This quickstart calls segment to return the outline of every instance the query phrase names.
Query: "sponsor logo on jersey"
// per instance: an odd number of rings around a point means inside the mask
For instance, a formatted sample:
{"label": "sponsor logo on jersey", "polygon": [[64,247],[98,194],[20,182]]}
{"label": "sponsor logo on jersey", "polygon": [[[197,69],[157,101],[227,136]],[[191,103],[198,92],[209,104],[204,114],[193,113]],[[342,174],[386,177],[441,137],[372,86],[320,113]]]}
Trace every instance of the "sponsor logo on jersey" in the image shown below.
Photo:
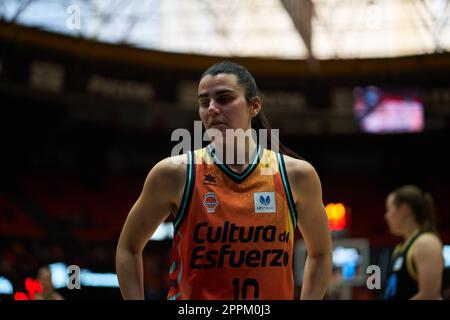
{"label": "sponsor logo on jersey", "polygon": [[286,267],[290,265],[290,260],[289,249],[292,242],[289,231],[283,229],[279,229],[274,225],[238,225],[229,221],[225,221],[223,225],[215,226],[205,221],[199,223],[195,226],[192,239],[194,244],[191,251],[190,265],[192,269],[204,269],[229,267],[234,268]]}
{"label": "sponsor logo on jersey", "polygon": [[276,211],[275,193],[273,192],[255,192],[254,194],[254,198],[255,212],[258,213],[275,213]]}
{"label": "sponsor logo on jersey", "polygon": [[394,262],[393,267],[393,271],[396,271],[400,270],[403,264],[403,259],[404,261],[403,257],[398,257]]}

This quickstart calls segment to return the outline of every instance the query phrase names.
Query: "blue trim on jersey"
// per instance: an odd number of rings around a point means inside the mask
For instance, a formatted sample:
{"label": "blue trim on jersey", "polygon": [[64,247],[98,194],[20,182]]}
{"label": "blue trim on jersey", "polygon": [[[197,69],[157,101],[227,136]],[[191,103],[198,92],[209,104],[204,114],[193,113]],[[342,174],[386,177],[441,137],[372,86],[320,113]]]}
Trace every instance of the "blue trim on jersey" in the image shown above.
{"label": "blue trim on jersey", "polygon": [[182,294],[180,292],[175,295],[168,298],[168,300],[175,300]]}
{"label": "blue trim on jersey", "polygon": [[259,144],[257,146],[257,154],[254,160],[242,173],[238,173],[234,171],[225,164],[221,163],[221,162],[216,155],[214,150],[210,143],[207,147],[208,153],[212,158],[221,171],[223,172],[234,181],[238,183],[242,183],[257,167],[259,163],[261,156],[261,148]]}
{"label": "blue trim on jersey", "polygon": [[289,208],[294,230],[297,228],[297,212],[291,191],[290,185],[288,179],[287,172],[285,166],[283,155],[279,153],[277,153],[277,159],[278,159],[281,176],[288,202]]}
{"label": "blue trim on jersey", "polygon": [[[177,278],[178,288],[178,290],[180,290],[180,286],[183,270],[183,260],[181,254],[181,243],[183,238],[181,232],[179,233],[180,237],[180,240],[178,244],[178,252],[180,259],[180,270],[179,274]],[[173,296],[166,298],[169,300],[175,300],[179,298],[181,294],[181,291],[178,292],[178,293]],[[173,272],[175,268],[176,265],[175,261],[174,261],[171,267],[171,272],[170,270],[169,274]],[[172,270],[172,266],[174,267]]]}
{"label": "blue trim on jersey", "polygon": [[174,261],[170,267],[169,272],[169,274],[173,272],[175,270],[176,266],[176,262]]}
{"label": "blue trim on jersey", "polygon": [[174,225],[174,235],[177,232],[182,221],[183,221],[187,211],[187,209],[191,199],[194,187],[195,179],[195,156],[193,151],[189,151],[187,155],[188,159],[187,168],[187,178],[179,211],[178,212],[175,218]]}

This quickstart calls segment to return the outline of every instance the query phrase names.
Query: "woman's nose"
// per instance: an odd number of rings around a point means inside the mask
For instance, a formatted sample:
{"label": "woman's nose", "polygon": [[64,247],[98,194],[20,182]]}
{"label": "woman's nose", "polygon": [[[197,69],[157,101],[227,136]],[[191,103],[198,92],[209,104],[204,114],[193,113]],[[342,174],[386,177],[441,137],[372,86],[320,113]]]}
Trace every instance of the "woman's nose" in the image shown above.
{"label": "woman's nose", "polygon": [[219,113],[220,111],[220,110],[217,105],[213,99],[211,99],[209,103],[208,109],[208,113],[210,114],[214,114],[214,115]]}

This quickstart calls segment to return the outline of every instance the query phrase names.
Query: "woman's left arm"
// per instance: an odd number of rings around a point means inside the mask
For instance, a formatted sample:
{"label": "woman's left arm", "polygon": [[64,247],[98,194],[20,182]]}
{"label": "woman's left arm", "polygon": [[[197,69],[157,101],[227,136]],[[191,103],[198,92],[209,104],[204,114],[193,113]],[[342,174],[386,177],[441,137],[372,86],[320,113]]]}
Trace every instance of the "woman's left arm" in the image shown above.
{"label": "woman's left arm", "polygon": [[410,299],[419,300],[432,300],[441,298],[441,293],[443,270],[442,242],[433,234],[427,233],[420,236],[413,245],[412,257],[418,274],[418,292]]}

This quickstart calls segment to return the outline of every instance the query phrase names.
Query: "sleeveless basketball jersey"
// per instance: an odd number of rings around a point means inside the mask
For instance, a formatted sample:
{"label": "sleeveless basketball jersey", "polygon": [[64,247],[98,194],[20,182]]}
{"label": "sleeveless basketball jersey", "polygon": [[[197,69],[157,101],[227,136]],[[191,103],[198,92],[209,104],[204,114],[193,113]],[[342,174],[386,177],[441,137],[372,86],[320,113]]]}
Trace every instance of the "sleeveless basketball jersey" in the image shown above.
{"label": "sleeveless basketball jersey", "polygon": [[256,158],[240,175],[220,162],[211,146],[188,153],[187,180],[180,208],[174,220],[174,237],[169,271],[170,283],[168,299],[206,299],[221,300],[244,299],[294,299],[293,259],[294,231],[297,225],[297,215],[288,180],[282,155],[258,146]]}
{"label": "sleeveless basketball jersey", "polygon": [[407,300],[418,292],[418,286],[417,279],[415,279],[413,274],[415,272],[412,260],[412,258],[408,256],[411,248],[415,241],[424,232],[417,232],[408,242],[403,245],[397,245],[392,254],[390,264],[386,290],[385,291],[385,300]]}

